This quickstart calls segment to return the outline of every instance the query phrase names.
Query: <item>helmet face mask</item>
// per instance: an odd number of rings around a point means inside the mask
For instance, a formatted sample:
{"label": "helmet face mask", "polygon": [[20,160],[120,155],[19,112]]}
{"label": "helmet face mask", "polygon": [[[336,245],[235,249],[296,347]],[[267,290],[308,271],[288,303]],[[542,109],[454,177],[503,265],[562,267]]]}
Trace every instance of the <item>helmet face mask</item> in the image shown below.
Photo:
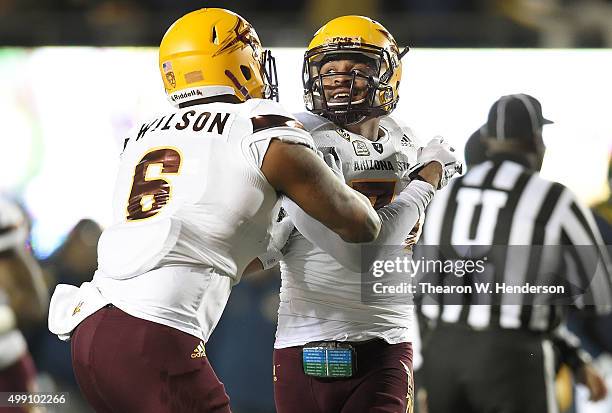
{"label": "helmet face mask", "polygon": [[[379,117],[391,113],[396,106],[399,99],[398,90],[401,73],[400,59],[406,51],[400,53],[393,38],[380,24],[362,16],[345,16],[333,20],[324,26],[316,33],[305,54],[303,64],[303,77],[304,99],[307,110],[325,117],[338,124],[347,125],[357,123],[367,118]],[[330,61],[333,67],[328,68]]]}
{"label": "helmet face mask", "polygon": [[265,80],[264,84],[264,88],[263,97],[267,99],[275,99],[278,103],[279,99],[278,78],[275,58],[272,55],[271,51],[266,49],[263,53],[261,66],[262,68],[262,74]]}

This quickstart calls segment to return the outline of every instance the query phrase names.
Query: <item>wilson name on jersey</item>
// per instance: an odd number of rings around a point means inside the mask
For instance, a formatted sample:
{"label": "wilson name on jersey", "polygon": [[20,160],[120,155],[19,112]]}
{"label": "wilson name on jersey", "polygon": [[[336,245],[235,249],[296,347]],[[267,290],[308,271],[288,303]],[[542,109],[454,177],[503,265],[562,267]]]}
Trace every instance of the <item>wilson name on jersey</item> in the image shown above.
{"label": "wilson name on jersey", "polygon": [[[199,306],[215,306],[213,319],[220,315],[232,285],[238,282],[244,269],[253,258],[267,250],[271,220],[278,212],[278,196],[261,171],[261,163],[272,138],[313,147],[312,139],[292,116],[273,101],[253,99],[241,104],[220,103],[198,104],[163,114],[137,125],[125,141],[116,182],[113,204],[114,223],[102,233],[98,248],[98,270],[93,280],[104,296],[127,313],[175,327],[193,334],[198,330],[196,313],[209,311]],[[219,288],[219,294],[211,298],[205,290]],[[213,328],[217,320],[212,320],[208,329]]]}

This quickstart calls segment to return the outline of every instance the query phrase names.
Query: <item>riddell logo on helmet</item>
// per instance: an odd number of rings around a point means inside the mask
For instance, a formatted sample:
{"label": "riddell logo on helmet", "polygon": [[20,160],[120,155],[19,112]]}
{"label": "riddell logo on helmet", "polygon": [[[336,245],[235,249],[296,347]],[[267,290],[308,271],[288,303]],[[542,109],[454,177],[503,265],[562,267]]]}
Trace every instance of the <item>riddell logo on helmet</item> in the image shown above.
{"label": "riddell logo on helmet", "polygon": [[202,92],[199,90],[192,90],[192,91],[174,94],[173,93],[170,97],[172,101],[175,101],[180,100],[191,97],[199,96],[203,96]]}

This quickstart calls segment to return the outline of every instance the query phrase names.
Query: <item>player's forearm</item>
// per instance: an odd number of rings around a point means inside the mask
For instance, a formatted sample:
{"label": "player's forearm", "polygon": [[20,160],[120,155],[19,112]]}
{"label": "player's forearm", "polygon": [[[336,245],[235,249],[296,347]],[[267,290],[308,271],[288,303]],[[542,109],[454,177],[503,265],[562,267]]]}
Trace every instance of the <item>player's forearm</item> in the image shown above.
{"label": "player's forearm", "polygon": [[378,214],[371,206],[369,199],[355,190],[354,192],[362,206],[359,210],[362,216],[361,220],[363,223],[352,230],[356,233],[351,239],[346,237],[342,237],[346,242],[357,243],[369,242],[376,239],[380,233],[382,222]]}
{"label": "player's forearm", "polygon": [[283,202],[283,207],[287,212],[295,226],[302,235],[311,242],[329,254],[345,267],[352,271],[360,271],[361,244],[345,242],[340,236],[306,213],[297,205],[289,199]]}
{"label": "player's forearm", "polygon": [[420,177],[426,182],[430,184],[434,187],[437,188],[439,184],[443,171],[442,165],[438,162],[431,162],[423,167],[418,173],[419,177]]}
{"label": "player's forearm", "polygon": [[420,216],[424,214],[426,208],[433,198],[435,191],[434,187],[428,183],[420,181],[413,181],[399,194],[393,202],[382,208],[377,211],[383,223],[379,237],[375,240],[374,244],[381,245],[398,245],[404,242],[418,221]]}
{"label": "player's forearm", "polygon": [[284,144],[273,141],[269,147],[261,169],[271,185],[278,191],[284,194],[314,218],[329,228],[344,240],[350,242],[366,242],[377,237],[380,226],[380,222],[371,205],[363,199],[363,196],[346,186],[330,169],[324,162],[311,151],[298,145]]}
{"label": "player's forearm", "polygon": [[[424,182],[415,181],[411,183],[393,202],[377,211],[377,215],[380,219],[381,227],[378,237],[372,242],[356,244],[343,241],[340,237],[304,212],[294,203],[289,200],[285,202],[284,206],[296,227],[304,237],[335,258],[338,262],[351,271],[360,272],[369,271],[374,262],[382,257],[388,249],[384,247],[391,245],[401,245],[404,241],[433,197],[434,191],[432,186]],[[368,254],[362,254],[364,248],[368,249]]]}

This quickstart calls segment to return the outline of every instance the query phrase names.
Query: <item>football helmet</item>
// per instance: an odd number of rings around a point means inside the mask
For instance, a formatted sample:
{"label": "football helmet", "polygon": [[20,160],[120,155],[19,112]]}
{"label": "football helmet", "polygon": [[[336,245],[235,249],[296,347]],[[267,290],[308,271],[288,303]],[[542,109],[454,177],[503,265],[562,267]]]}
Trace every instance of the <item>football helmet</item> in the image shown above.
{"label": "football helmet", "polygon": [[159,67],[165,90],[170,101],[176,106],[195,98],[229,94],[234,95],[242,101],[252,98],[278,98],[278,89],[275,60],[268,50],[264,50],[254,29],[244,18],[228,10],[217,8],[204,8],[187,14],[177,20],[166,32],[159,47]]}
{"label": "football helmet", "polygon": [[[401,58],[408,52],[406,47],[401,53],[393,36],[379,23],[369,18],[361,16],[344,16],[332,20],[319,29],[315,34],[304,55],[303,72],[304,101],[307,110],[325,117],[337,123],[346,125],[359,122],[367,117],[376,117],[386,115],[393,111],[399,99],[399,87],[401,76]],[[321,70],[327,62],[345,60],[366,64],[369,72],[353,70],[347,71],[335,70],[325,73]],[[351,85],[343,88],[342,99],[329,96],[328,84],[339,77],[349,80]],[[367,93],[359,99],[355,99],[357,82],[367,85]]]}

